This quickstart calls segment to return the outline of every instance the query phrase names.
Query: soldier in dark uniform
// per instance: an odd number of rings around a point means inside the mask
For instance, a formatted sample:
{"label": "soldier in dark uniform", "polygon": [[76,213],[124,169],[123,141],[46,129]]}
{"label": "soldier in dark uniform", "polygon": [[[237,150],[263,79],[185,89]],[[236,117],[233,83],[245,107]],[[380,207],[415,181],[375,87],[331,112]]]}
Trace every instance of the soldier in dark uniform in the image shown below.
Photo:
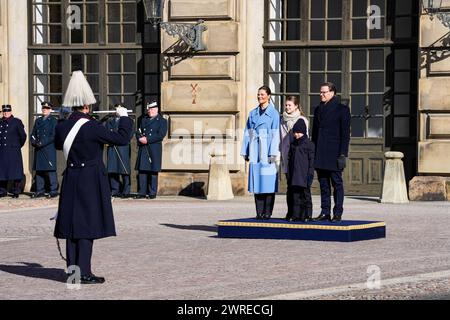
{"label": "soldier in dark uniform", "polygon": [[[320,92],[321,103],[316,108],[314,112],[313,128],[312,133],[312,140],[315,145],[315,161],[314,166],[317,172],[321,193],[321,214],[315,219],[319,221],[324,220],[336,222],[340,222],[343,213],[344,189],[342,173],[346,165],[346,158],[348,154],[350,138],[350,121],[351,117],[349,107],[341,104],[336,96],[336,86],[332,83],[325,83],[321,85]],[[331,186],[333,186],[333,195],[334,199],[333,218],[331,218]]]}
{"label": "soldier in dark uniform", "polygon": [[54,144],[55,130],[57,122],[57,119],[51,116],[52,105],[46,101],[41,104],[42,108],[42,116],[36,119],[31,136],[31,144],[35,149],[33,169],[37,172],[35,177],[36,187],[36,192],[30,197],[34,198],[45,197],[45,179],[47,175],[50,183],[50,190],[48,195],[49,199],[58,196],[58,188],[56,154],[56,150]]}
{"label": "soldier in dark uniform", "polygon": [[[131,170],[130,163],[130,159],[131,153],[130,144],[123,146],[108,145],[107,152],[107,168],[111,190],[111,195],[114,197],[120,197],[125,198],[130,195],[130,174]],[[110,118],[105,122],[105,126],[108,131],[118,132],[120,116],[116,113],[116,116]],[[123,105],[117,104],[114,108],[123,107]],[[130,140],[134,134],[131,132]],[[122,182],[119,180],[122,179]]]}
{"label": "soldier in dark uniform", "polygon": [[162,117],[159,113],[157,104],[154,102],[147,105],[147,115],[143,117],[136,133],[138,147],[139,147],[135,169],[140,173],[138,178],[139,184],[137,199],[148,197],[150,200],[156,198],[158,187],[158,174],[161,170],[162,152],[162,142],[167,132],[167,120]]}
{"label": "soldier in dark uniform", "polygon": [[13,181],[12,192],[12,198],[18,198],[21,191],[21,182],[24,176],[21,149],[25,143],[27,135],[26,135],[22,121],[12,115],[12,109],[11,105],[3,105],[2,110],[3,116],[0,120],[0,197],[3,197],[7,195],[7,189],[8,181]]}
{"label": "soldier in dark uniform", "polygon": [[74,71],[66,92],[63,105],[72,106],[74,111],[67,120],[59,122],[56,127],[55,144],[56,149],[63,150],[67,163],[67,168],[64,170],[54,236],[60,239],[66,239],[67,267],[78,266],[81,273],[81,283],[90,284],[104,283],[105,279],[94,275],[91,270],[91,259],[94,240],[116,235],[109,184],[103,160],[103,150],[104,144],[117,145],[126,145],[130,142],[130,138],[133,128],[133,121],[128,117],[126,108],[118,108],[117,112],[120,116],[117,132],[109,131],[99,122],[91,119],[89,115],[89,106],[97,102],[90,87],[81,71]]}

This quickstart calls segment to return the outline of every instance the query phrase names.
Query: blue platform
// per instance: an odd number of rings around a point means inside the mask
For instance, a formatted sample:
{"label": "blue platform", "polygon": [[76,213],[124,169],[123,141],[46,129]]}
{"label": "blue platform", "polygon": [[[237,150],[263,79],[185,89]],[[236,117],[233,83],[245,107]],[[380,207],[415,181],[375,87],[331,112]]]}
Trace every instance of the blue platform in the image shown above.
{"label": "blue platform", "polygon": [[349,242],[382,238],[386,238],[386,226],[385,222],[377,221],[356,221],[346,220],[336,223],[326,221],[301,223],[302,222],[288,222],[283,219],[258,220],[254,218],[241,219],[218,221],[218,238],[237,238],[260,239],[280,239],[303,240],[332,241]]}

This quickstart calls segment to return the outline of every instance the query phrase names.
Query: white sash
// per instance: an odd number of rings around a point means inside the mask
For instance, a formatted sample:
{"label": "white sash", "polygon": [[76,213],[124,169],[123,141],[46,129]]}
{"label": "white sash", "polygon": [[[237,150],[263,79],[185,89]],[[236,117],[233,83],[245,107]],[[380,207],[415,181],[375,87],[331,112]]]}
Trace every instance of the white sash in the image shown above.
{"label": "white sash", "polygon": [[84,124],[90,121],[91,120],[84,118],[80,118],[75,124],[70,131],[66,138],[64,142],[63,149],[64,156],[66,160],[67,161],[69,153],[70,150],[74,140],[79,131]]}

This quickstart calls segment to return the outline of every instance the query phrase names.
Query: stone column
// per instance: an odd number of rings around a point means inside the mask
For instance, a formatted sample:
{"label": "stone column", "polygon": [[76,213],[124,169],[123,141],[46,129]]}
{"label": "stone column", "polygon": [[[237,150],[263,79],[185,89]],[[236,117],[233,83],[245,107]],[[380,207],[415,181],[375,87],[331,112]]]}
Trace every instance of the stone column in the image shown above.
{"label": "stone column", "polygon": [[228,168],[226,162],[226,155],[223,153],[216,153],[211,153],[211,157],[209,169],[207,196],[207,200],[229,200],[234,198],[232,187],[231,180]]}
{"label": "stone column", "polygon": [[8,30],[7,34],[8,50],[8,62],[9,69],[7,83],[8,96],[9,98],[8,103],[12,105],[12,111],[14,116],[21,119],[24,125],[27,136],[27,140],[21,151],[23,160],[24,172],[26,179],[25,191],[30,190],[32,179],[32,175],[30,171],[29,128],[29,103],[28,98],[29,96],[28,87],[28,28],[27,1],[15,1],[9,0],[7,3],[7,18]]}
{"label": "stone column", "polygon": [[406,185],[404,170],[402,159],[404,156],[404,154],[400,152],[385,152],[386,162],[383,183],[383,187],[381,199],[381,203],[409,203],[408,196]]}

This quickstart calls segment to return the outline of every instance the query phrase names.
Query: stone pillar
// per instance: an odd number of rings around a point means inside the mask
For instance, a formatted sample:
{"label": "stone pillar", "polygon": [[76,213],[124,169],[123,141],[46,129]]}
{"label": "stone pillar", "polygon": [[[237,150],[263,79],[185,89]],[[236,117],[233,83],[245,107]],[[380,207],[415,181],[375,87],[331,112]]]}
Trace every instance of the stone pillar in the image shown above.
{"label": "stone pillar", "polygon": [[228,168],[226,162],[226,157],[224,153],[212,153],[210,163],[209,170],[207,196],[207,200],[229,200],[234,198],[232,187],[231,180]]}
{"label": "stone pillar", "polygon": [[386,162],[384,175],[382,195],[381,199],[381,203],[409,203],[408,197],[405,178],[403,163],[401,159],[404,157],[404,154],[400,152],[385,152]]}
{"label": "stone pillar", "polygon": [[9,0],[3,8],[7,13],[7,61],[8,69],[6,82],[6,86],[8,101],[6,102],[12,105],[12,112],[14,116],[21,119],[24,125],[27,136],[27,140],[24,146],[21,150],[23,160],[24,172],[26,179],[25,191],[30,190],[32,179],[32,174],[30,170],[30,166],[29,121],[30,117],[29,112],[29,100],[28,81],[29,77],[28,70],[28,16],[27,1],[15,1]]}

